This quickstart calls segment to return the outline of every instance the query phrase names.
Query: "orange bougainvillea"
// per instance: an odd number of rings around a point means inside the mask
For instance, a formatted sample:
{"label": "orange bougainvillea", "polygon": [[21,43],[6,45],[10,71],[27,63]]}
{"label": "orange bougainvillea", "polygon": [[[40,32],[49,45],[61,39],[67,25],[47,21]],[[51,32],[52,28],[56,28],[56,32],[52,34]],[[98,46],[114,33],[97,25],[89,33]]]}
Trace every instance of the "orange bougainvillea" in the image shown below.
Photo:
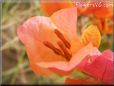
{"label": "orange bougainvillea", "polygon": [[[67,73],[72,70],[82,62],[82,60],[86,58],[86,56],[91,55],[99,55],[101,54],[97,49],[100,43],[99,43],[101,38],[100,35],[100,34],[96,26],[92,25],[93,26],[88,26],[86,30],[84,31],[84,35],[82,35],[82,38],[77,35],[76,25],[77,21],[77,10],[74,6],[74,8],[71,8],[63,9],[54,13],[51,17],[37,16],[33,17],[29,19],[22,25],[17,29],[17,33],[20,39],[24,44],[27,52],[32,70],[37,74],[44,75],[50,75],[56,73],[66,74],[64,73],[67,72]],[[83,40],[85,40],[87,41],[83,43]],[[91,34],[90,32],[93,30],[93,31]],[[88,37],[91,36],[90,38]],[[70,20],[70,24],[69,22]]]}

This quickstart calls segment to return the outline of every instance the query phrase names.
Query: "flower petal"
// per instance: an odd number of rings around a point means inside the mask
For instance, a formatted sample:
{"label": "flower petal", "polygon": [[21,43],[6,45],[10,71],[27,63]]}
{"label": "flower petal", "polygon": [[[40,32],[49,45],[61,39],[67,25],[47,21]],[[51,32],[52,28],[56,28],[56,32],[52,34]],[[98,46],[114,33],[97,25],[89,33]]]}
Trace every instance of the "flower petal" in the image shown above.
{"label": "flower petal", "polygon": [[60,10],[54,13],[51,17],[52,20],[56,25],[57,26],[61,29],[68,34],[70,34],[70,36],[76,36],[76,31],[77,17],[77,8],[75,7],[73,8],[69,8]]}
{"label": "flower petal", "polygon": [[62,71],[66,72],[64,71],[68,72],[75,68],[76,66],[80,64],[83,59],[86,58],[87,55],[98,55],[101,53],[96,49],[98,48],[93,47],[92,44],[88,44],[88,45],[81,49],[71,58],[70,62],[64,62],[60,61],[56,62],[41,62],[37,63],[38,66],[46,68],[51,68],[55,69],[54,73],[56,70],[56,69],[61,71],[59,73],[63,74]]}
{"label": "flower petal", "polygon": [[104,52],[103,53],[103,54],[99,56],[95,56],[94,58],[97,58],[95,60],[90,63],[87,63],[84,68],[83,70],[88,74],[92,76],[98,80],[101,80],[102,82],[112,84],[113,82],[113,73],[114,75],[113,70],[113,65],[114,67],[113,61],[114,63],[113,58],[113,53],[110,51],[106,51]]}
{"label": "flower petal", "polygon": [[88,27],[83,33],[81,39],[83,44],[86,45],[91,42],[95,47],[99,47],[101,39],[101,36],[99,31],[97,27],[98,26],[92,25],[88,26]]}
{"label": "flower petal", "polygon": [[73,3],[74,2],[70,1],[63,2],[65,1],[61,2],[58,2],[58,4],[61,8],[61,9],[65,8],[69,8],[74,7]]}
{"label": "flower petal", "polygon": [[49,16],[53,14],[54,12],[59,10],[65,8],[73,7],[73,5],[70,1],[68,2],[69,1],[65,2],[56,2],[50,1],[52,2],[48,1],[41,0],[41,3],[40,1],[41,8],[45,13],[46,14]]}
{"label": "flower petal", "polygon": [[30,62],[30,66],[34,72],[35,74],[39,76],[40,75],[45,76],[49,76],[55,74],[53,72],[48,69],[46,69],[36,65],[37,64],[33,64],[35,63],[33,62],[34,63]]}
{"label": "flower petal", "polygon": [[44,13],[45,11],[45,14],[49,16],[54,12],[60,9],[57,3],[53,2],[49,3],[50,2],[45,2],[42,0],[41,0],[40,5],[41,5],[41,9],[42,9]]}
{"label": "flower petal", "polygon": [[58,40],[57,36],[55,35],[54,30],[58,27],[54,26],[54,25],[49,18],[45,17],[38,16],[36,17],[31,18],[24,23],[20,28],[19,26],[17,33],[18,31],[18,35],[21,40],[29,51],[29,53],[32,53],[34,57],[35,58],[31,57],[33,59],[31,60],[38,61],[36,60],[40,61],[38,60],[49,61],[63,60],[65,59],[60,57],[62,56],[57,55],[50,49],[43,44],[43,42],[47,41],[51,43],[56,47],[57,47],[57,44],[56,44]]}

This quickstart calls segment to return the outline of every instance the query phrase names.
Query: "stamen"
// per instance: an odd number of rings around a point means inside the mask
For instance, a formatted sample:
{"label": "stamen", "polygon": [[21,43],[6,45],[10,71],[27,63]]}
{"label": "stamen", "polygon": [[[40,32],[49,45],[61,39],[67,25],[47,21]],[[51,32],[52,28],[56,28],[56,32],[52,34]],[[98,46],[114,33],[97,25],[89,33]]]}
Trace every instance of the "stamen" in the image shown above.
{"label": "stamen", "polygon": [[69,42],[65,39],[63,35],[59,30],[55,29],[55,33],[57,36],[57,37],[61,39],[61,40],[65,45],[69,50],[71,46]]}
{"label": "stamen", "polygon": [[54,45],[47,41],[44,41],[43,44],[47,47],[53,50],[54,53],[58,55],[64,56],[61,50],[57,49]]}
{"label": "stamen", "polygon": [[72,55],[67,49],[64,44],[60,41],[58,42],[57,43],[64,53],[64,57],[69,61],[72,56]]}

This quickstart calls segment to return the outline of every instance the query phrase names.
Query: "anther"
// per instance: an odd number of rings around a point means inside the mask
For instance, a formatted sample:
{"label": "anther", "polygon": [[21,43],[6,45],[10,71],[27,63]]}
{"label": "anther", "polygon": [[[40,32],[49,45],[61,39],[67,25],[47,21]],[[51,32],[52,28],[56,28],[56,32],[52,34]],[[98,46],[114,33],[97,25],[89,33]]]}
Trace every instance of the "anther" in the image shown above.
{"label": "anther", "polygon": [[65,45],[69,50],[71,46],[69,42],[65,39],[63,35],[59,30],[55,29],[55,33],[60,40],[61,38],[61,40]]}
{"label": "anther", "polygon": [[72,56],[72,55],[65,46],[60,40],[58,43],[57,41],[57,43],[63,52],[64,53],[64,57],[69,61]]}
{"label": "anther", "polygon": [[47,47],[53,50],[54,53],[58,55],[64,56],[61,50],[60,50],[54,46],[54,45],[47,41],[44,41],[43,44]]}

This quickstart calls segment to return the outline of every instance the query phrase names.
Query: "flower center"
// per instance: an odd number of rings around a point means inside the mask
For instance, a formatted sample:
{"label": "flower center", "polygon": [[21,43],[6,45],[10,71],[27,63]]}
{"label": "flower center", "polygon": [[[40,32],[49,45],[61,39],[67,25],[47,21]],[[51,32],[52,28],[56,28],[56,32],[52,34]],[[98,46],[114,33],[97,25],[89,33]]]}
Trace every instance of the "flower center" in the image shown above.
{"label": "flower center", "polygon": [[55,29],[54,31],[57,36],[57,37],[61,40],[57,42],[57,43],[60,48],[61,49],[56,48],[53,44],[47,41],[44,41],[43,43],[44,45],[52,50],[53,50],[54,53],[58,55],[60,55],[66,59],[68,62],[72,56],[72,53],[70,52],[71,44],[66,40],[64,36],[59,30]]}

